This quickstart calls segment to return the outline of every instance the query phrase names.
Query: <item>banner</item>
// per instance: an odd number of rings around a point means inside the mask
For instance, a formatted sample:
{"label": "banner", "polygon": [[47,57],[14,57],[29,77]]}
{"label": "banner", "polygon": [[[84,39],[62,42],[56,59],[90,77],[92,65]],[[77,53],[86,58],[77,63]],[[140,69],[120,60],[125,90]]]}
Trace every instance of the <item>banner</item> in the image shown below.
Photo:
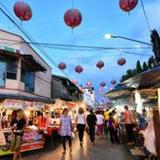
{"label": "banner", "polygon": [[22,100],[10,99],[5,99],[2,105],[4,108],[10,108],[21,109],[30,108],[34,108],[39,109],[44,108],[45,104],[46,103],[41,102],[27,101]]}
{"label": "banner", "polygon": [[[33,150],[40,149],[44,147],[44,143],[42,134],[39,134],[38,131],[34,130],[30,131],[32,130],[29,131],[29,130],[25,132],[23,136],[23,143],[21,147],[21,152],[24,152]],[[0,147],[0,156],[8,155],[13,153],[12,151],[11,153],[10,146],[12,137],[11,136],[11,132],[4,132],[7,144],[6,142],[6,145]]]}

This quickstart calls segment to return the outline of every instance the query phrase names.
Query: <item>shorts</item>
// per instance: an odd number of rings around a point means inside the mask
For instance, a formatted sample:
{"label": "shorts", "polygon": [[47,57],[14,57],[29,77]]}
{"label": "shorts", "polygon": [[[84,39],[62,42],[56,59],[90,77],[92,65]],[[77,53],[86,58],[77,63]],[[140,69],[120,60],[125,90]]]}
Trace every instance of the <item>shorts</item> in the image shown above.
{"label": "shorts", "polygon": [[21,145],[23,141],[23,137],[24,136],[20,135],[13,134],[11,145],[11,151],[19,151],[21,149]]}
{"label": "shorts", "polygon": [[99,133],[103,134],[103,124],[101,125],[97,125],[97,133]]}

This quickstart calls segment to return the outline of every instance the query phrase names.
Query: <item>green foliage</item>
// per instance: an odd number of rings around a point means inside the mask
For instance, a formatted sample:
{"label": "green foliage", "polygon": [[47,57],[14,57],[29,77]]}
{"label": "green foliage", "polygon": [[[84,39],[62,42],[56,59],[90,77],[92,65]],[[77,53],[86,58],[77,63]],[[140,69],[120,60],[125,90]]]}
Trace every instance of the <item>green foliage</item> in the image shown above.
{"label": "green foliage", "polygon": [[121,81],[122,82],[130,78],[135,76],[135,75],[140,73],[144,71],[146,71],[150,69],[154,68],[159,65],[160,65],[159,63],[158,65],[154,57],[153,56],[149,58],[148,61],[149,62],[144,62],[142,66],[141,65],[140,61],[138,60],[136,64],[136,68],[134,69],[129,69],[127,70],[125,75],[122,76]]}
{"label": "green foliage", "polygon": [[136,66],[136,73],[141,73],[143,71],[139,60],[138,59]]}
{"label": "green foliage", "polygon": [[147,63],[145,61],[143,64],[143,71],[147,71],[148,69]]}

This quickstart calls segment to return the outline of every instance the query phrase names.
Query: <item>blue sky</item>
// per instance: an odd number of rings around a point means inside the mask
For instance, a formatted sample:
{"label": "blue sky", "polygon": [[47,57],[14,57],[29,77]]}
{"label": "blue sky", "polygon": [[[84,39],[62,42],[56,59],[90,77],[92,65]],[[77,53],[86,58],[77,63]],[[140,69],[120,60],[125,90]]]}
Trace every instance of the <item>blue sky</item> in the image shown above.
{"label": "blue sky", "polygon": [[[134,47],[139,44],[119,39],[104,40],[104,33],[111,33],[115,35],[120,35],[148,42],[150,42],[150,32],[147,27],[142,10],[142,7],[140,2],[134,10],[128,14],[119,9],[119,0],[74,0],[74,8],[79,9],[83,17],[82,24],[73,31],[64,24],[63,18],[65,11],[71,7],[71,0],[43,0],[39,1],[35,0],[25,0],[32,8],[33,14],[33,18],[29,21],[22,24],[37,42],[43,42],[78,45],[85,45],[109,47]],[[44,48],[47,53],[57,65],[60,61],[66,62],[67,68],[65,71],[69,78],[78,80],[79,84],[85,84],[89,80],[91,80],[97,91],[101,81],[105,81],[109,89],[111,85],[110,82],[112,79],[119,80],[126,70],[135,66],[137,60],[144,61],[152,54],[152,50],[143,50],[141,49],[131,50],[131,55],[123,53],[122,51],[111,50],[107,51],[67,51]],[[160,15],[160,0],[143,0],[151,28],[151,29],[155,28],[159,31],[160,27],[160,23],[159,19]],[[0,13],[0,28],[8,30],[18,34],[21,34],[14,25],[9,22],[5,16]],[[16,0],[0,0],[10,11],[14,16],[13,10],[13,6]],[[127,61],[126,65],[122,67],[118,66],[116,62],[121,57],[125,57]],[[83,65],[84,71],[81,75],[74,72],[75,65]],[[105,66],[102,70],[98,70],[95,66],[97,61],[102,60],[105,62]],[[56,67],[43,56],[46,60],[53,68],[53,73],[64,75]]]}

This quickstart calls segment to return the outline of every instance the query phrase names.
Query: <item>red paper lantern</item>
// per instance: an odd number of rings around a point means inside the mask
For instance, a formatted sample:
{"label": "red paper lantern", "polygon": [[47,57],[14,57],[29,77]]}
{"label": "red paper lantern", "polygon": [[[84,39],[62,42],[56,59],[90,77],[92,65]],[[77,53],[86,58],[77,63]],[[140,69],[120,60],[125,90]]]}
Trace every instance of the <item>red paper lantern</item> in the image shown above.
{"label": "red paper lantern", "polygon": [[92,85],[91,81],[87,81],[86,84],[87,87],[91,87]]}
{"label": "red paper lantern", "polygon": [[126,64],[126,59],[125,58],[121,58],[117,61],[118,65],[122,66]]}
{"label": "red paper lantern", "polygon": [[80,25],[82,21],[82,16],[79,10],[77,9],[70,9],[66,11],[64,17],[64,21],[66,25],[72,28],[74,28]]}
{"label": "red paper lantern", "polygon": [[102,69],[104,66],[104,62],[100,60],[101,61],[97,62],[96,67],[100,69]]}
{"label": "red paper lantern", "polygon": [[112,80],[111,83],[113,85],[115,85],[117,83],[116,80]]}
{"label": "red paper lantern", "polygon": [[76,66],[75,70],[78,74],[79,73],[83,72],[83,70],[82,66],[78,65],[79,66]]}
{"label": "red paper lantern", "polygon": [[106,85],[106,83],[105,82],[101,82],[100,85],[101,87],[105,87]]}
{"label": "red paper lantern", "polygon": [[82,87],[79,87],[79,90],[83,93],[84,92]]}
{"label": "red paper lantern", "polygon": [[72,80],[72,83],[76,84],[74,85],[78,84],[78,81],[77,80]]}
{"label": "red paper lantern", "polygon": [[59,69],[63,70],[67,68],[65,67],[67,67],[65,63],[61,62],[61,64],[60,62],[58,66],[59,68]]}
{"label": "red paper lantern", "polygon": [[98,94],[102,94],[103,92],[103,88],[99,88],[98,90]]}
{"label": "red paper lantern", "polygon": [[119,3],[120,8],[124,11],[127,12],[131,11],[132,10],[137,6],[138,2],[138,0],[120,0]]}
{"label": "red paper lantern", "polygon": [[15,3],[14,6],[14,12],[17,17],[21,20],[23,21],[27,21],[31,19],[32,17],[32,10],[30,6],[26,3],[23,1],[19,1]]}

